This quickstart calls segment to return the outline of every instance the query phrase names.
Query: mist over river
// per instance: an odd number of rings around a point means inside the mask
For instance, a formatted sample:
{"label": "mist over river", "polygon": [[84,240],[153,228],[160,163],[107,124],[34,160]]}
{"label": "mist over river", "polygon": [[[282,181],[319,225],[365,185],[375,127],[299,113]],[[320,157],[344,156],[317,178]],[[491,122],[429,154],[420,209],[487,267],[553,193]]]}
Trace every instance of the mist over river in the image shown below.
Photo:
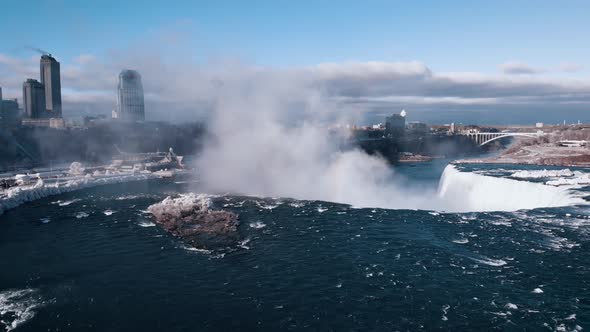
{"label": "mist over river", "polygon": [[[447,208],[442,210],[433,201],[430,209],[387,209],[377,206],[364,207],[323,201],[226,195],[210,196],[214,207],[240,213],[240,241],[234,246],[212,251],[192,249],[155,225],[146,208],[170,195],[199,190],[198,184],[157,179],[90,188],[34,201],[0,214],[0,331],[83,331],[290,330],[470,330],[513,329],[574,331],[590,328],[590,210],[583,199],[589,190],[581,185],[574,188],[545,186],[538,166],[488,165],[446,167],[446,160],[398,167],[395,174],[404,178],[397,183],[437,194]],[[581,178],[588,170],[572,169],[570,173],[554,172],[547,177],[565,175]]]}

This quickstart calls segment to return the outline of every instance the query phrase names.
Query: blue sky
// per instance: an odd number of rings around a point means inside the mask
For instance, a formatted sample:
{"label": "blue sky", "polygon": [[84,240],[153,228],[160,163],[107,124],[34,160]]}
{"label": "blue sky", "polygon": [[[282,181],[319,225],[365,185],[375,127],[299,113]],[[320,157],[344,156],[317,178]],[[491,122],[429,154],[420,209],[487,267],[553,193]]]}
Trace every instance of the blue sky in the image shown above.
{"label": "blue sky", "polygon": [[21,49],[25,45],[38,46],[66,59],[82,54],[101,54],[168,29],[185,32],[194,54],[203,56],[216,55],[238,57],[257,64],[278,66],[307,65],[324,62],[357,61],[397,61],[420,60],[436,71],[460,71],[495,72],[499,63],[516,60],[538,67],[551,67],[563,62],[570,62],[589,65],[590,2],[579,0],[554,1],[335,1],[113,1],[5,0],[2,5],[4,13],[0,22],[2,33],[2,52],[17,56],[28,56],[32,52]]}
{"label": "blue sky", "polygon": [[239,82],[244,86],[265,87],[270,81],[319,90],[332,100],[353,108],[373,121],[404,108],[426,121],[454,122],[460,113],[471,121],[504,122],[510,113],[521,122],[552,121],[559,119],[590,121],[590,1],[579,0],[411,1],[321,1],[132,1],[3,0],[0,24],[0,83],[6,97],[19,98],[23,79],[38,77],[38,54],[25,46],[31,46],[49,51],[61,62],[64,114],[108,114],[113,107],[117,74],[124,68],[137,69],[143,75],[147,110],[182,109],[188,114],[207,97],[219,96],[219,82]]}

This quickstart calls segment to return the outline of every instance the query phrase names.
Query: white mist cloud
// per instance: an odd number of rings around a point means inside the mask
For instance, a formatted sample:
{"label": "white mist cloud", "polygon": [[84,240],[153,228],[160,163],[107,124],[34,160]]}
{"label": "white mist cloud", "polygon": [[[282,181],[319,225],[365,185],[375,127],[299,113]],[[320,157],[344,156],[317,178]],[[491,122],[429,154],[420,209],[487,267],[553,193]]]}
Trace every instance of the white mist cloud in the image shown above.
{"label": "white mist cloud", "polygon": [[[216,101],[209,119],[209,128],[215,137],[207,142],[195,162],[200,181],[198,190],[221,193],[227,192],[254,196],[283,197],[344,203],[360,207],[370,207],[456,211],[477,211],[500,210],[512,211],[524,208],[566,205],[576,201],[569,197],[566,190],[541,185],[460,172],[452,169],[446,171],[441,193],[434,188],[422,188],[410,185],[381,158],[369,155],[357,149],[340,149],[341,137],[333,136],[322,123],[323,114],[329,113],[344,116],[345,112],[337,112],[343,106],[321,90],[296,81],[288,83],[279,76],[253,81],[251,75],[242,78],[219,86],[215,95]],[[526,199],[508,199],[501,195],[484,195],[488,192],[506,192],[511,192],[515,198],[523,192],[535,192]],[[289,115],[295,109],[306,120],[294,125]]]}
{"label": "white mist cloud", "polygon": [[[215,139],[205,146],[196,163],[201,183],[207,190],[276,197],[290,197],[304,199],[314,199],[346,203],[363,206],[404,207],[420,207],[423,197],[406,190],[397,190],[394,172],[383,159],[370,156],[358,150],[342,151],[338,148],[339,137],[331,137],[329,132],[321,123],[322,114],[333,112],[340,106],[317,90],[304,85],[290,84],[279,78],[266,80],[263,85],[252,85],[249,79],[220,87],[217,93],[218,99],[208,126],[215,135]],[[298,125],[292,125],[288,118],[292,108],[296,108],[308,120]]]}
{"label": "white mist cloud", "polygon": [[525,74],[538,74],[544,72],[545,70],[538,68],[533,67],[525,63],[517,61],[509,61],[511,62],[506,62],[500,65],[499,67],[504,74],[514,74],[518,75]]}
{"label": "white mist cloud", "polygon": [[576,63],[568,62],[563,62],[558,65],[558,69],[562,71],[563,72],[570,73],[579,72],[583,70],[584,68],[584,66],[580,64]]}

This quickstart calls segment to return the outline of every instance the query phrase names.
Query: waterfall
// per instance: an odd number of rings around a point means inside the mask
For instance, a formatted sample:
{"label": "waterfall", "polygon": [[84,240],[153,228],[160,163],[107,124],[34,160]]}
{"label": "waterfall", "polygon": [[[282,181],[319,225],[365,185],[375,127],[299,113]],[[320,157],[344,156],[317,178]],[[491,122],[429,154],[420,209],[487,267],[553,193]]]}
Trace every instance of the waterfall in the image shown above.
{"label": "waterfall", "polygon": [[438,197],[447,212],[500,211],[514,211],[524,209],[531,209],[543,207],[558,207],[586,203],[581,197],[575,197],[567,187],[555,187],[542,184],[505,178],[495,177],[460,171],[453,165],[448,165],[445,169],[439,182]]}

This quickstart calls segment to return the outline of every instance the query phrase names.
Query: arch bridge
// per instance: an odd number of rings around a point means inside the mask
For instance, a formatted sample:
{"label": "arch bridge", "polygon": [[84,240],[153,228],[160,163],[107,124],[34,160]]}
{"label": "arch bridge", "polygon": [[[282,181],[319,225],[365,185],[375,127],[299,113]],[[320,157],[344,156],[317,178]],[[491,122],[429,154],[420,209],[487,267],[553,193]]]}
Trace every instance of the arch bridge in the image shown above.
{"label": "arch bridge", "polygon": [[483,146],[496,140],[508,137],[520,137],[537,138],[546,135],[540,131],[535,133],[529,132],[489,132],[467,133],[461,133],[461,135],[469,137],[473,141],[477,144]]}

